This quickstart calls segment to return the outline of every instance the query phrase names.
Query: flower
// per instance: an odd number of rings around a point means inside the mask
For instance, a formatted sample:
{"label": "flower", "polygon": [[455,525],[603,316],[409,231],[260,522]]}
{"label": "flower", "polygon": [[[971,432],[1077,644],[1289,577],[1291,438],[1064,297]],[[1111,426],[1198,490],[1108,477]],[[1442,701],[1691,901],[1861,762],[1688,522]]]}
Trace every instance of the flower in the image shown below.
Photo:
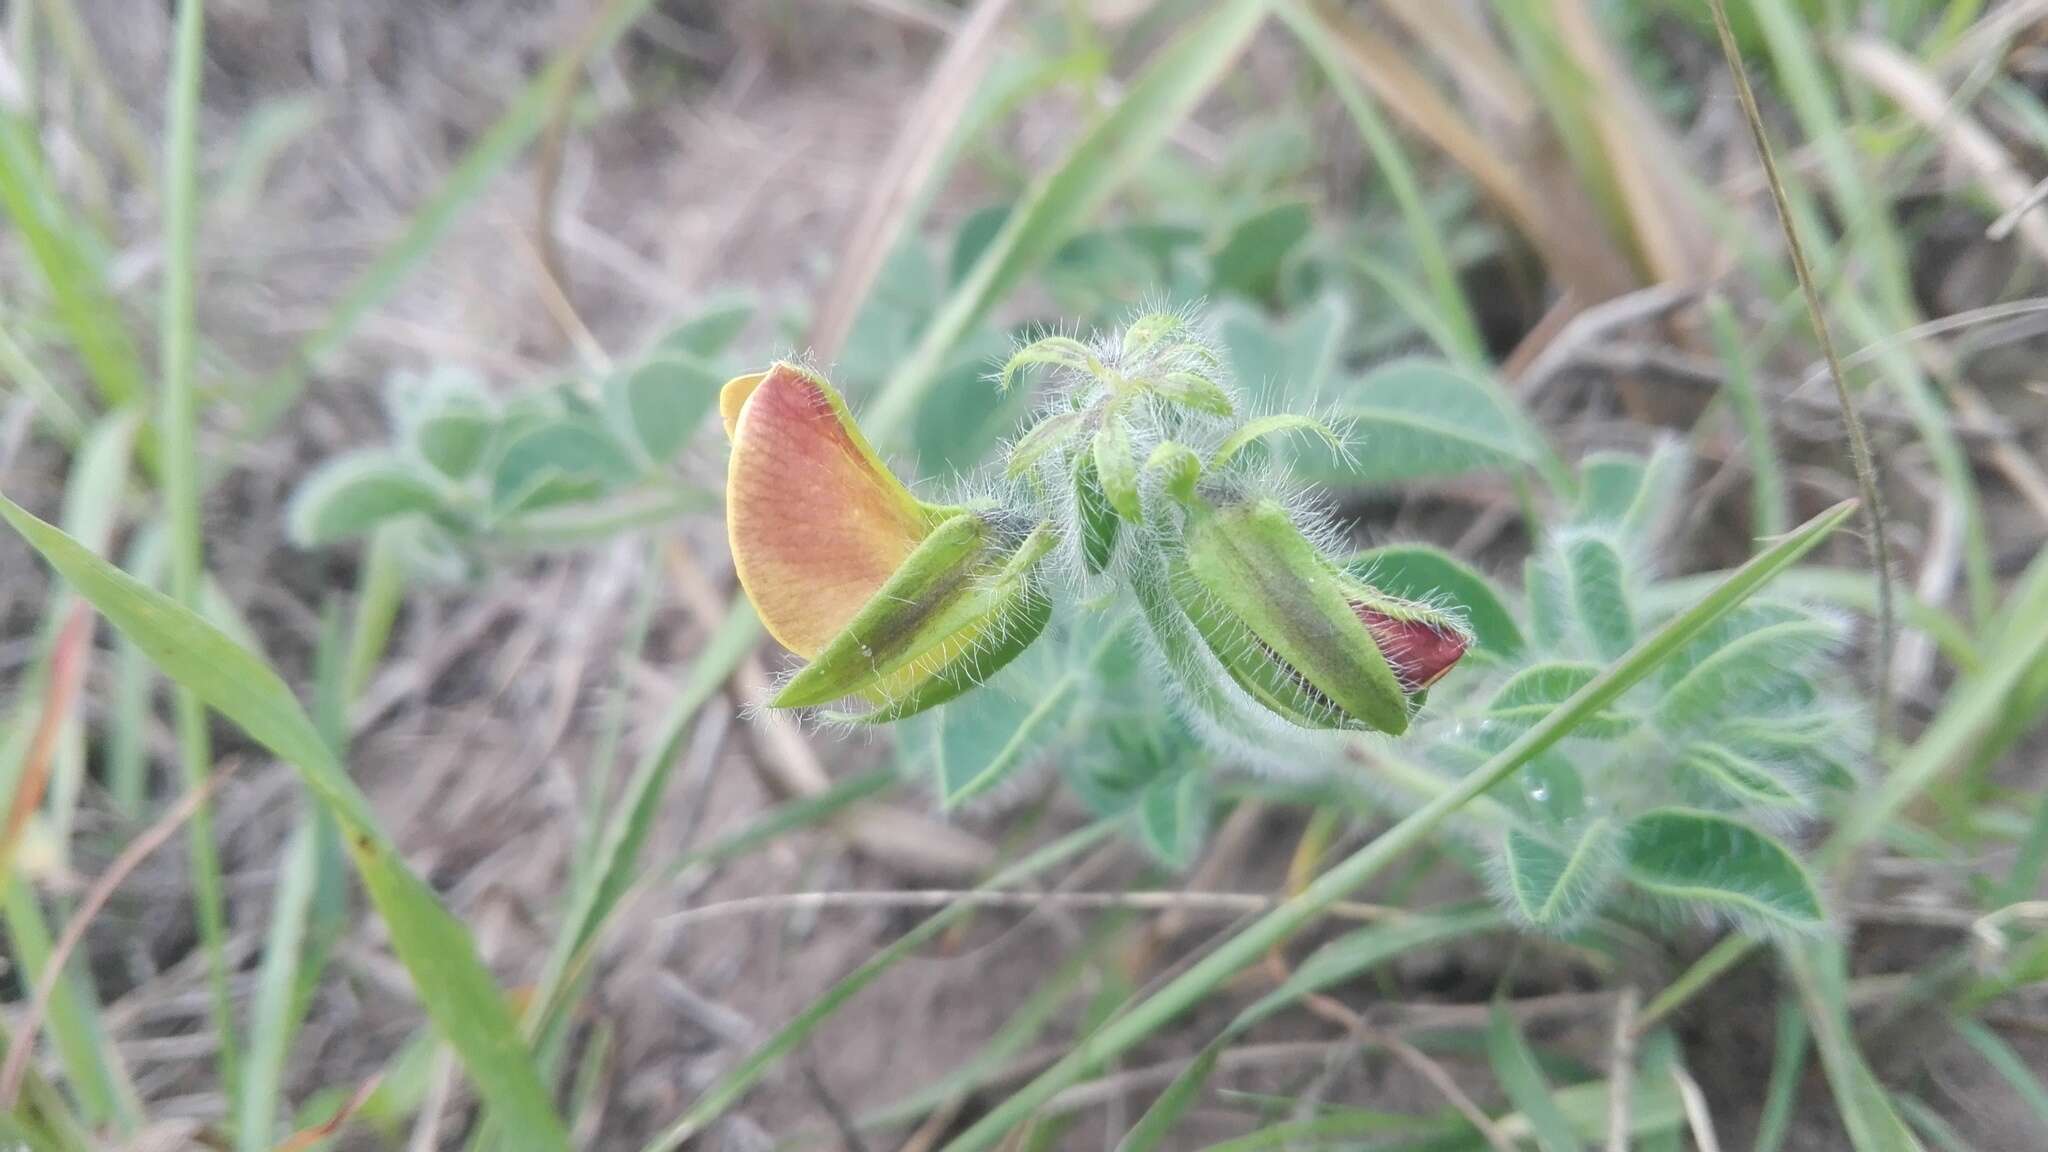
{"label": "flower", "polygon": [[1266,709],[1299,727],[1403,732],[1426,690],[1463,656],[1471,637],[1457,620],[1428,606],[1389,596],[1344,574],[1320,553],[1276,502],[1253,500],[1193,508],[1187,529],[1185,560],[1175,580],[1175,595],[1211,653],[1240,687]]}
{"label": "flower", "polygon": [[1049,529],[984,509],[930,504],[916,498],[884,465],[831,385],[816,373],[787,362],[725,384],[719,404],[732,449],[727,488],[729,540],[741,583],[772,637],[808,662],[771,702],[778,707],[814,707],[852,696],[872,709],[846,718],[874,722],[900,718],[950,699],[999,670],[1038,637],[1049,619],[1050,605],[1031,572],[1053,543]]}

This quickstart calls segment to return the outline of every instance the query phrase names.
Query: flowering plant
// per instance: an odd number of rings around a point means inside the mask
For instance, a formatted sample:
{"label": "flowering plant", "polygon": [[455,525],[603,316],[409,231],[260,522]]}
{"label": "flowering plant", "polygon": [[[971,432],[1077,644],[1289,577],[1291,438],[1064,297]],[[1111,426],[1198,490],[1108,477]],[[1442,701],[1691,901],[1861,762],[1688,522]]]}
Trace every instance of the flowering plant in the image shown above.
{"label": "flowering plant", "polygon": [[[1249,413],[1218,356],[1183,314],[1156,313],[1094,342],[1053,335],[1022,346],[1001,368],[999,388],[1034,370],[1047,377],[1041,406],[992,471],[947,503],[921,499],[890,471],[823,375],[788,361],[728,382],[719,403],[730,443],[727,523],[738,574],[769,632],[803,661],[769,702],[856,728],[904,721],[906,760],[931,774],[948,804],[991,790],[1031,764],[1055,761],[1084,801],[1103,814],[1129,813],[1143,841],[1166,863],[1186,864],[1200,844],[1218,767],[1418,802],[1475,769],[1581,689],[1680,606],[1652,577],[1651,558],[1687,461],[1674,447],[1647,458],[1594,454],[1569,481],[1576,493],[1528,560],[1521,612],[1482,575],[1438,550],[1403,545],[1353,554],[1331,515],[1291,479],[1300,470],[1341,468],[1347,449],[1342,421],[1287,412]],[[1465,821],[1492,846],[1502,905],[1530,927],[1564,932],[1615,900],[1644,910],[1679,905],[1770,930],[1814,930],[1825,918],[1811,879],[1781,838],[1826,790],[1847,782],[1857,713],[1824,665],[1842,630],[1828,614],[1777,601],[1744,606],[1673,655],[1651,677],[1530,764]],[[1288,437],[1307,445],[1305,469],[1280,454]]]}

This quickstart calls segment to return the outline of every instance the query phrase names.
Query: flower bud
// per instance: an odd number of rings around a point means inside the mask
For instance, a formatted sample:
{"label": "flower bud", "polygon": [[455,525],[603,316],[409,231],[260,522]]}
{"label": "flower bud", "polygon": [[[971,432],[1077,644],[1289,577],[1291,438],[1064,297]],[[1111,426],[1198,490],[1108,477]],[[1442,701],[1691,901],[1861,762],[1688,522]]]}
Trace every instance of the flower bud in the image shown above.
{"label": "flower bud", "polygon": [[1031,576],[1034,566],[1051,548],[1054,538],[1046,528],[1017,529],[998,516],[965,511],[935,529],[848,623],[774,699],[775,707],[812,707],[852,696],[874,705],[876,711],[846,718],[876,722],[899,719],[951,699],[994,674],[1036,640],[1050,618],[1050,602]]}
{"label": "flower bud", "polygon": [[739,578],[771,636],[809,662],[771,703],[778,707],[810,707],[852,697],[875,707],[851,719],[872,722],[896,719],[949,700],[1000,669],[1037,638],[1049,621],[1050,605],[1031,573],[1052,545],[1051,531],[989,513],[921,502],[883,465],[829,382],[800,366],[780,362],[767,371],[729,381],[719,403],[732,448],[727,487],[728,533]]}
{"label": "flower bud", "polygon": [[1424,691],[1460,659],[1470,638],[1458,621],[1429,607],[1385,595],[1347,576],[1320,553],[1279,505],[1264,500],[1195,508],[1187,525],[1185,558],[1175,580],[1175,595],[1208,647],[1236,683],[1268,710],[1301,727],[1403,732]]}

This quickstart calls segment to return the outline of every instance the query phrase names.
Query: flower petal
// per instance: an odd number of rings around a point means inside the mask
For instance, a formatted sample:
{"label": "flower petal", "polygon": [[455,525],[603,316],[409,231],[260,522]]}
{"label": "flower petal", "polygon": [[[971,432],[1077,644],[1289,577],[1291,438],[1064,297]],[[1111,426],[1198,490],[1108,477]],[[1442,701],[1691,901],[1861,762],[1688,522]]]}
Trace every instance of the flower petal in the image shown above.
{"label": "flower petal", "polygon": [[790,363],[778,363],[766,372],[734,379],[721,392],[720,407],[732,445],[727,488],[729,538],[739,578],[771,636],[795,653],[809,659],[840,633],[949,510],[919,502],[885,466],[853,422],[842,399],[822,377]]}
{"label": "flower petal", "polygon": [[1353,602],[1354,612],[1367,627],[1383,653],[1403,691],[1410,694],[1427,689],[1459,662],[1471,644],[1471,637],[1459,627],[1422,618],[1393,615],[1366,604]]}

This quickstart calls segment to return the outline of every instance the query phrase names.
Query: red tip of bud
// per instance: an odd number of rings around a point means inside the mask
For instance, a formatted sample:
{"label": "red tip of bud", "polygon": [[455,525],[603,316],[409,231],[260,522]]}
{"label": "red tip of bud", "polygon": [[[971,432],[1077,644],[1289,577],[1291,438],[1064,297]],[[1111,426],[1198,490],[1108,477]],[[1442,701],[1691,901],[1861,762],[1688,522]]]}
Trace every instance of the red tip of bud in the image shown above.
{"label": "red tip of bud", "polygon": [[1364,604],[1354,603],[1353,610],[1365,625],[1383,654],[1403,692],[1411,694],[1430,687],[1460,660],[1469,646],[1469,637],[1459,628],[1415,618],[1397,618]]}

